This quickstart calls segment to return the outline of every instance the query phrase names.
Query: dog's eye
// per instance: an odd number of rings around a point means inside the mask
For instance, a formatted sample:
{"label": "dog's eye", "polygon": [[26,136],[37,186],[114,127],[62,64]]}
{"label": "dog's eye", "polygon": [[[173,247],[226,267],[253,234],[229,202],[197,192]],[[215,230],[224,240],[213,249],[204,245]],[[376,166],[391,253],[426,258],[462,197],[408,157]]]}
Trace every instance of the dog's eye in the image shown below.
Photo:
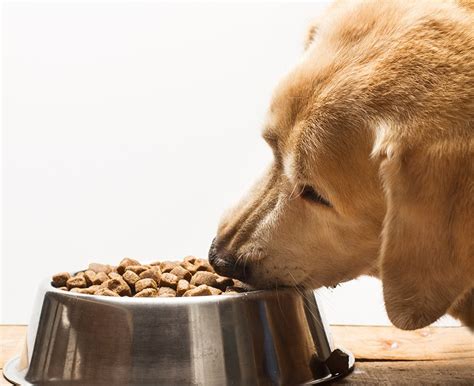
{"label": "dog's eye", "polygon": [[308,185],[304,185],[302,190],[301,197],[306,200],[313,202],[322,204],[326,206],[331,207],[331,206],[330,202],[319,194],[319,193],[314,190],[314,188]]}

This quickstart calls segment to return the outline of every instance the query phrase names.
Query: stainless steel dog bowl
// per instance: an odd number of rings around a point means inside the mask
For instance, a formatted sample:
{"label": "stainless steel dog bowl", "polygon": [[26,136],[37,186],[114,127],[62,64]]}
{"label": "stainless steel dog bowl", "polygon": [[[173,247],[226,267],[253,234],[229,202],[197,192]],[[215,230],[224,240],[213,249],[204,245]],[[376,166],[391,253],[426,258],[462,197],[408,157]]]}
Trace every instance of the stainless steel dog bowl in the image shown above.
{"label": "stainless steel dog bowl", "polygon": [[291,385],[321,383],[349,373],[354,362],[351,354],[334,348],[313,291],[291,289],[275,291],[256,291],[237,295],[177,298],[113,298],[70,293],[53,288],[46,280],[39,289],[37,305],[29,328],[24,353],[6,364],[3,375],[12,382],[23,385],[207,385],[211,386],[234,385]]}

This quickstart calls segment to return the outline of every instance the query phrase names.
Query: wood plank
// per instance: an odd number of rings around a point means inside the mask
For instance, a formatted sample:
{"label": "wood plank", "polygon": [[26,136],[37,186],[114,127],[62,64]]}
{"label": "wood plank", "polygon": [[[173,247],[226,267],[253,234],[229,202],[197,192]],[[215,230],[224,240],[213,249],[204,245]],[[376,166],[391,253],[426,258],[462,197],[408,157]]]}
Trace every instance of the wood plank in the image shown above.
{"label": "wood plank", "polygon": [[3,368],[4,363],[20,353],[23,345],[26,334],[26,326],[22,325],[0,325],[0,369],[4,369]]}
{"label": "wood plank", "polygon": [[[381,326],[335,326],[330,327],[336,344],[352,352],[357,359],[382,360],[432,360],[470,358],[474,358],[474,335],[465,327],[431,327],[414,331],[403,331],[393,327]],[[26,333],[26,326],[10,326],[2,325],[0,329],[0,369],[3,368],[4,362],[20,351],[23,337]]]}
{"label": "wood plank", "polygon": [[[371,385],[388,385],[419,384],[442,385],[447,384],[474,385],[474,337],[467,328],[455,327],[435,327],[414,331],[402,331],[393,327],[379,326],[332,326],[331,328],[336,344],[344,347],[353,352],[357,359],[356,370],[348,377],[336,382],[336,384]],[[20,352],[26,332],[26,326],[8,326],[2,325],[0,329],[0,370],[5,362]],[[0,376],[0,386],[9,384]]]}
{"label": "wood plank", "polygon": [[11,383],[6,380],[3,376],[4,375],[0,375],[0,386],[11,386]]}
{"label": "wood plank", "polygon": [[335,344],[351,351],[357,359],[370,360],[420,360],[427,361],[431,360],[464,359],[474,359],[474,335],[465,327],[430,327],[413,331],[403,331],[394,327],[382,326],[339,326],[333,325],[331,329]]}
{"label": "wood plank", "polygon": [[345,385],[356,385],[360,386],[371,385],[474,385],[474,365],[472,359],[461,359],[459,360],[419,361],[413,361],[357,362],[353,373],[342,379],[336,381],[332,384]]}
{"label": "wood plank", "polygon": [[6,380],[3,376],[3,375],[0,374],[0,386],[11,386],[11,383]]}

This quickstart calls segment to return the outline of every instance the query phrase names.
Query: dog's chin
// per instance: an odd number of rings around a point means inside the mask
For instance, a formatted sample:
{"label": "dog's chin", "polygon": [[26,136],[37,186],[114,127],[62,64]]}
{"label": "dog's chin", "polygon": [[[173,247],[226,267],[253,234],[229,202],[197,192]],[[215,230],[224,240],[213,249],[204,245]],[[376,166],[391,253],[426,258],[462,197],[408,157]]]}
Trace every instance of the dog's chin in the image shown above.
{"label": "dog's chin", "polygon": [[304,281],[300,283],[298,282],[288,282],[284,280],[270,279],[250,279],[244,282],[251,288],[258,290],[278,290],[282,289],[296,288],[302,290],[316,290],[320,288],[329,288],[333,289],[339,286],[342,282],[324,285]]}
{"label": "dog's chin", "polygon": [[304,283],[300,284],[296,284],[293,282],[289,282],[269,279],[267,280],[250,280],[246,283],[251,288],[255,290],[277,290],[294,289],[303,290],[312,289],[312,287]]}
{"label": "dog's chin", "polygon": [[290,288],[298,288],[305,289],[310,288],[304,280],[300,281],[290,276],[288,277],[282,277],[278,275],[273,275],[270,273],[262,273],[255,269],[251,269],[252,274],[246,278],[245,283],[249,284],[252,288],[262,290],[270,290]]}
{"label": "dog's chin", "polygon": [[254,288],[264,290],[270,289],[291,288],[308,289],[331,288],[335,288],[341,284],[354,279],[349,275],[343,275],[342,272],[329,272],[311,271],[305,271],[297,267],[286,267],[281,270],[275,270],[273,266],[266,265],[265,260],[247,262],[246,276],[244,279],[238,278],[240,280],[248,284]]}

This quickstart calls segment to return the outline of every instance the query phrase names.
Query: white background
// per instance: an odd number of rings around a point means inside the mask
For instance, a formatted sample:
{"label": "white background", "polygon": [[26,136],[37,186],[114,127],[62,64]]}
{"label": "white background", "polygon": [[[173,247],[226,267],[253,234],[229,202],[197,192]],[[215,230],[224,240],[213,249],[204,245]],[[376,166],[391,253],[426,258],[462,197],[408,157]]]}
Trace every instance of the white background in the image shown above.
{"label": "white background", "polygon": [[[3,166],[1,308],[0,323],[27,323],[35,291],[40,279],[57,271],[81,269],[91,261],[115,263],[125,255],[144,260],[180,258],[189,253],[205,257],[222,211],[242,194],[272,158],[260,135],[260,130],[273,87],[300,55],[307,26],[323,7],[325,2],[295,3],[224,4],[141,2],[64,2],[3,3],[3,121]],[[327,317],[331,323],[388,324],[378,280],[363,278],[329,291],[321,291]],[[453,323],[449,318],[443,324]]]}

